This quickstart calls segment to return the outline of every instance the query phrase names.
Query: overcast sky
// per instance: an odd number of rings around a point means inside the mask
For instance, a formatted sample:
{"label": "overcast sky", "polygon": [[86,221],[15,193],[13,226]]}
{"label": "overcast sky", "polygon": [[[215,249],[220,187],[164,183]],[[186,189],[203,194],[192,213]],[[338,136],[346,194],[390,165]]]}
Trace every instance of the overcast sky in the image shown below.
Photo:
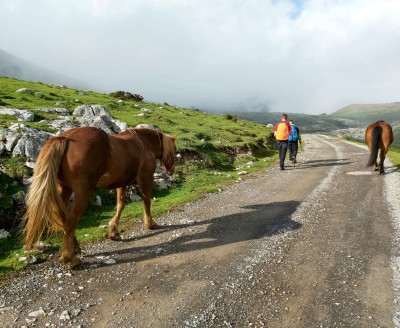
{"label": "overcast sky", "polygon": [[379,103],[400,101],[400,0],[134,0],[0,0],[0,48],[23,59],[90,84],[97,91],[109,92],[122,90],[140,94],[150,101],[200,109],[293,112],[312,114],[331,113],[347,105],[355,103]]}

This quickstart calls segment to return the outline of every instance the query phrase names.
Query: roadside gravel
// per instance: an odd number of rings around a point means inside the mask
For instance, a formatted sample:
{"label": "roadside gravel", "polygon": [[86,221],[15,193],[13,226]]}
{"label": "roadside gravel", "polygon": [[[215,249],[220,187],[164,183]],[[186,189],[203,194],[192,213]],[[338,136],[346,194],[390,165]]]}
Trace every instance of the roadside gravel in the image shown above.
{"label": "roadside gravel", "polygon": [[399,327],[399,274],[400,262],[398,258],[399,223],[398,174],[389,162],[386,176],[380,176],[365,169],[367,150],[354,145],[322,136],[307,135],[307,147],[299,156],[299,165],[288,164],[285,172],[271,167],[202,200],[187,205],[158,219],[160,229],[148,233],[138,225],[125,234],[122,242],[106,241],[84,247],[85,268],[79,271],[66,271],[54,258],[45,263],[37,265],[18,275],[0,290],[0,320],[7,327],[288,327]]}

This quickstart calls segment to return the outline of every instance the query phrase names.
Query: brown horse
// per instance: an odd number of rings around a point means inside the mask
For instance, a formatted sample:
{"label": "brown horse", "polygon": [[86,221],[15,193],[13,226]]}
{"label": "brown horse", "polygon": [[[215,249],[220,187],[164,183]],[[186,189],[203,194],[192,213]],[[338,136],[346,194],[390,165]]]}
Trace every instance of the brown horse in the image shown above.
{"label": "brown horse", "polygon": [[[175,143],[176,136],[171,137],[159,131],[142,128],[129,129],[116,135],[109,135],[100,129],[92,127],[82,127],[69,130],[46,141],[39,154],[34,171],[34,178],[27,195],[27,211],[24,218],[25,246],[27,250],[32,249],[33,244],[40,239],[45,230],[53,230],[58,227],[64,231],[63,247],[61,253],[61,259],[67,267],[72,269],[80,266],[82,262],[76,255],[80,253],[79,244],[75,236],[75,232],[79,219],[87,207],[91,193],[97,188],[116,189],[117,193],[117,207],[116,214],[109,224],[109,238],[119,240],[120,236],[118,229],[121,213],[125,206],[126,186],[137,183],[141,188],[144,204],[144,227],[151,230],[157,226],[152,218],[150,209],[151,201],[150,197],[157,160],[161,162],[164,170],[169,174],[173,174],[176,148]],[[71,206],[67,206],[73,192],[74,200]]]}
{"label": "brown horse", "polygon": [[[365,134],[365,140],[367,144],[370,151],[370,155],[367,166],[368,167],[375,166],[375,172],[379,170],[380,174],[384,174],[384,163],[385,157],[390,145],[394,140],[393,133],[391,125],[383,121],[378,121],[371,124],[367,127]],[[378,166],[377,160],[378,152],[380,148],[380,161]]]}

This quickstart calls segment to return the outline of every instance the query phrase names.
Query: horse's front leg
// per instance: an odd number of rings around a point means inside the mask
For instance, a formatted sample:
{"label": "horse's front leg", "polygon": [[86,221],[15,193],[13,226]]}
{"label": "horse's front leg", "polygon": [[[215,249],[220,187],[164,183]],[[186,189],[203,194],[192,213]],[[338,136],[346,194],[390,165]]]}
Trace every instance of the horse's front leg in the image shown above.
{"label": "horse's front leg", "polygon": [[153,176],[147,178],[149,179],[142,179],[139,183],[140,186],[142,191],[142,195],[144,203],[144,228],[147,229],[156,229],[158,226],[154,221],[151,214],[151,193],[153,182]]}
{"label": "horse's front leg", "polygon": [[126,200],[126,187],[116,188],[117,196],[117,208],[116,213],[112,220],[109,222],[108,227],[109,225],[108,237],[113,240],[121,240],[121,236],[119,231],[118,228],[120,221],[121,214],[124,208],[125,208]]}

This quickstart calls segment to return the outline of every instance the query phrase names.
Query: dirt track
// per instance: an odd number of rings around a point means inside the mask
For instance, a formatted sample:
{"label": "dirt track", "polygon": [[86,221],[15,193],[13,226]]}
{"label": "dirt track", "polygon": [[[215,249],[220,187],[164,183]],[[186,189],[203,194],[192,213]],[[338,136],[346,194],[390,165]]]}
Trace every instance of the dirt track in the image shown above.
{"label": "dirt track", "polygon": [[400,179],[394,168],[388,163],[386,176],[381,176],[364,168],[368,155],[366,149],[326,137],[306,135],[307,147],[299,156],[299,163],[294,167],[288,164],[285,172],[273,167],[204,199],[158,219],[161,229],[148,233],[138,226],[126,234],[122,242],[105,241],[84,249],[85,269],[74,272],[67,271],[54,261],[36,266],[0,290],[0,320],[7,327],[35,326],[42,327],[186,327],[400,327],[400,307],[398,303],[399,272],[398,253],[400,208],[398,194]]}

